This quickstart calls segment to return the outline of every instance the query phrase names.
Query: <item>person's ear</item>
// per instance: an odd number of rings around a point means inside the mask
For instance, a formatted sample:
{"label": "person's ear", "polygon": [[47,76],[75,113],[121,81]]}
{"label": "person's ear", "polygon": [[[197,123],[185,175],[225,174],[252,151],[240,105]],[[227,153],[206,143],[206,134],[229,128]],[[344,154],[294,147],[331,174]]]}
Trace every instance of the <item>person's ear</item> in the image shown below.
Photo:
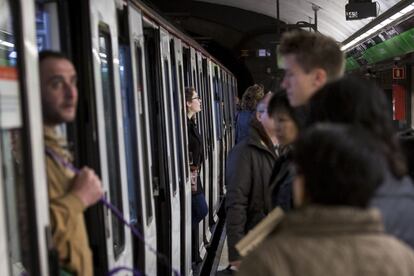
{"label": "person's ear", "polygon": [[314,69],[314,86],[318,89],[322,87],[326,84],[327,80],[327,74],[325,70],[321,68],[316,68],[318,69]]}
{"label": "person's ear", "polygon": [[191,105],[191,102],[186,101],[186,105],[188,109]]}
{"label": "person's ear", "polygon": [[261,112],[257,112],[256,110],[255,115],[256,113],[256,118],[260,123],[261,121],[262,113]]}
{"label": "person's ear", "polygon": [[301,175],[296,175],[293,181],[293,199],[294,205],[295,207],[299,207],[303,205],[305,200],[305,181],[303,176]]}

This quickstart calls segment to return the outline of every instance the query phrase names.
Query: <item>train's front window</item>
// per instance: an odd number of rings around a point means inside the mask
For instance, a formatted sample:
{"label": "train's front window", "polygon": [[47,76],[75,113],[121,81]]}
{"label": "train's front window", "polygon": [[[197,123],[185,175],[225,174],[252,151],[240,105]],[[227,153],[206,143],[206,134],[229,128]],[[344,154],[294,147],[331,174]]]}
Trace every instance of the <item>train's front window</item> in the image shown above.
{"label": "train's front window", "polygon": [[0,184],[3,198],[0,198],[3,212],[0,216],[5,219],[5,225],[0,226],[2,232],[6,233],[6,242],[9,264],[8,268],[12,276],[13,275],[33,274],[32,259],[34,254],[31,254],[30,229],[29,219],[31,219],[27,199],[24,162],[25,163],[23,128],[21,104],[21,97],[18,79],[17,60],[18,58],[15,45],[15,36],[12,25],[12,17],[8,1],[0,0],[0,103]]}
{"label": "train's front window", "polygon": [[[114,82],[113,77],[114,73],[112,59],[113,61],[109,32],[105,31],[101,29],[99,37],[99,54],[101,66],[102,91],[103,97],[104,113],[105,127],[106,145],[109,183],[110,191],[110,202],[114,205],[122,212],[122,200],[121,183],[119,161],[117,126],[115,100]],[[112,218],[113,242],[114,254],[116,258],[120,255],[124,248],[125,242],[125,237],[123,225],[114,215]]]}

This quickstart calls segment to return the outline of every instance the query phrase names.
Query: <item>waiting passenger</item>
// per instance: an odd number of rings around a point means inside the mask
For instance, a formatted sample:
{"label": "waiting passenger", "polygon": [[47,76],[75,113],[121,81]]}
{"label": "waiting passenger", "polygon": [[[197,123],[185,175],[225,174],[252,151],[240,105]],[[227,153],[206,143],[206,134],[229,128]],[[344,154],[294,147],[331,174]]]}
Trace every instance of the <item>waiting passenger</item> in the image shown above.
{"label": "waiting passenger", "polygon": [[292,196],[292,185],[294,174],[292,164],[292,144],[295,141],[299,131],[299,126],[294,109],[290,105],[285,92],[282,91],[275,94],[269,102],[268,111],[269,116],[274,119],[276,126],[276,136],[279,143],[279,157],[276,161],[270,179],[270,188],[273,207],[281,207],[285,212],[291,209],[293,205]]}
{"label": "waiting passenger", "polygon": [[367,207],[378,186],[382,183],[387,165],[378,140],[361,128],[354,128],[338,125],[318,125],[306,132],[295,145],[293,159],[298,173],[294,182],[294,202],[298,209],[288,213],[265,240],[243,260],[238,276],[260,275],[299,276],[305,275],[314,276],[328,275],[333,276],[392,276],[396,275],[403,276],[414,275],[414,252],[407,246],[393,237],[384,233],[380,213],[376,210]]}
{"label": "waiting passenger", "polygon": [[388,112],[387,101],[384,92],[375,85],[367,81],[348,77],[327,85],[318,92],[310,101],[309,114],[309,123],[322,122],[328,122],[343,123],[362,127],[369,131],[383,143],[383,152],[387,159],[389,164],[385,179],[373,198],[371,205],[380,209],[383,216],[386,232],[395,236],[404,241],[414,249],[414,185],[411,179],[407,175],[407,167],[392,125],[392,115]]}
{"label": "waiting passenger", "polygon": [[304,106],[315,93],[328,82],[338,79],[343,75],[344,69],[344,56],[337,42],[331,38],[318,33],[302,31],[287,32],[283,34],[280,46],[278,51],[282,58],[283,66],[285,70],[285,75],[281,85],[287,92],[290,104],[297,109],[297,116],[302,126],[306,121],[306,109]]}
{"label": "waiting passenger", "polygon": [[254,117],[255,112],[257,103],[262,99],[264,95],[264,91],[263,86],[256,84],[255,85],[248,87],[242,96],[241,109],[238,113],[236,119],[236,133],[235,142],[236,144],[248,137],[250,126],[251,119]]}
{"label": "waiting passenger", "polygon": [[85,167],[76,175],[70,168],[70,164],[73,160],[68,148],[66,140],[56,133],[56,128],[59,124],[71,122],[75,119],[78,95],[76,70],[70,60],[60,53],[49,51],[40,52],[39,58],[42,106],[43,110],[44,134],[46,153],[46,164],[50,211],[53,240],[59,254],[60,263],[63,269],[74,275],[93,276],[93,270],[92,256],[89,244],[83,214],[84,210],[98,201],[103,194],[100,180],[92,169]]}
{"label": "waiting passenger", "polygon": [[198,251],[198,225],[208,213],[208,208],[204,194],[200,176],[200,170],[204,159],[203,150],[203,140],[197,128],[195,120],[195,115],[201,111],[201,100],[194,88],[190,87],[185,89],[185,96],[187,112],[188,144],[190,163],[191,179],[192,201],[192,234],[193,262],[197,263],[197,262],[201,261]]}
{"label": "waiting passenger", "polygon": [[238,241],[246,235],[248,231],[264,218],[271,209],[268,185],[274,163],[277,157],[274,146],[277,142],[275,131],[275,125],[273,119],[268,116],[267,109],[268,103],[273,95],[269,92],[257,106],[256,116],[251,121],[250,133],[248,137],[234,147],[230,152],[228,156],[226,171],[227,195],[226,193],[227,229],[227,236],[230,267],[226,270],[236,269],[240,263],[240,257],[235,248]]}

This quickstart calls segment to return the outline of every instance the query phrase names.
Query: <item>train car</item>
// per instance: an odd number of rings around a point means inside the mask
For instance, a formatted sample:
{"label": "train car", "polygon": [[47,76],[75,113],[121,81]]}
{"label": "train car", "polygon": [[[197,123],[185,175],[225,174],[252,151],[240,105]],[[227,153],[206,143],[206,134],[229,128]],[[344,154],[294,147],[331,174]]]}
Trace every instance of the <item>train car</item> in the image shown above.
{"label": "train car", "polygon": [[45,166],[39,81],[38,51],[50,49],[66,53],[73,61],[78,74],[79,101],[76,122],[60,126],[59,130],[69,140],[78,168],[86,165],[94,169],[102,180],[105,198],[121,212],[126,221],[140,232],[139,238],[102,203],[88,209],[85,215],[90,244],[93,254],[95,275],[105,275],[123,269],[122,276],[139,272],[146,275],[192,275],[191,254],[191,195],[184,87],[194,86],[202,99],[202,111],[197,119],[204,141],[204,159],[201,176],[210,214],[199,224],[198,249],[202,258],[206,258],[206,249],[211,242],[224,192],[224,170],[227,154],[234,142],[234,97],[237,92],[237,81],[234,75],[197,43],[140,1],[100,0],[13,1],[3,0],[1,4],[0,40],[0,197],[5,204],[0,204],[0,229],[1,275],[57,275],[59,269],[51,235]]}

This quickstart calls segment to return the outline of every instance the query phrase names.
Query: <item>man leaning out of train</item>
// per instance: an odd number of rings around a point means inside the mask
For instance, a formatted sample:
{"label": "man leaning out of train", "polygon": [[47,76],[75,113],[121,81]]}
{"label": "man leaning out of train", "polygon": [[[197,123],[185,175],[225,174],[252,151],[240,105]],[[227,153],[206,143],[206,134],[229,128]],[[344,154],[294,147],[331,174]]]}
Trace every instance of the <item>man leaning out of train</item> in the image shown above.
{"label": "man leaning out of train", "polygon": [[77,173],[71,163],[73,160],[65,139],[56,132],[56,127],[61,124],[73,122],[76,115],[77,102],[78,96],[76,71],[71,61],[61,53],[50,51],[44,51],[39,54],[41,93],[44,129],[44,137],[46,153],[46,164],[51,224],[53,241],[59,254],[59,261],[62,268],[61,275],[72,275],[93,276],[92,256],[88,240],[83,214],[84,210],[98,201],[103,193],[100,180],[92,169],[85,167]]}
{"label": "man leaning out of train", "polygon": [[370,276],[414,276],[414,253],[407,245],[384,233],[381,216],[378,210],[368,208],[370,200],[383,180],[387,165],[387,161],[382,152],[380,141],[372,137],[370,133],[359,127],[328,124],[318,124],[304,132],[295,145],[293,159],[297,173],[293,184],[295,210],[288,213],[265,240],[243,260],[238,275],[319,276],[323,275],[338,276],[355,276],[359,275]]}

